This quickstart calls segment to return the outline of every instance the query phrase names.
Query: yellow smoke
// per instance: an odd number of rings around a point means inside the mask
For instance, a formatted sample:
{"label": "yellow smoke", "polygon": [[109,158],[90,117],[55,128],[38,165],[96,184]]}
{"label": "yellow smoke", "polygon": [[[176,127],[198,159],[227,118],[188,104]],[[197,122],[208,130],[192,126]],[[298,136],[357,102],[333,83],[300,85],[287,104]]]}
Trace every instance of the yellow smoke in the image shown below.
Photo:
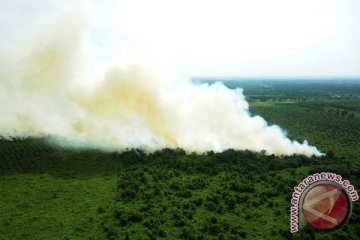
{"label": "yellow smoke", "polygon": [[[248,112],[248,105],[241,90],[231,90],[219,83],[212,85],[196,85],[188,81],[181,81],[163,74],[160,68],[143,61],[130,61],[113,67],[106,71],[104,78],[92,90],[82,84],[93,79],[83,72],[82,63],[87,24],[76,11],[55,19],[50,25],[59,27],[44,30],[38,40],[28,46],[25,54],[13,57],[17,59],[16,64],[2,65],[1,73],[6,73],[0,86],[0,100],[3,104],[0,114],[0,135],[31,136],[55,135],[75,142],[81,141],[88,145],[107,148],[141,147],[150,150],[165,147],[180,147],[190,151],[221,151],[228,148],[247,149],[257,151],[265,150],[270,154],[288,154],[322,155],[319,151],[305,142],[301,144],[295,141],[290,141],[278,126],[268,126],[262,117],[251,117]],[[1,58],[0,62],[6,62]]]}
{"label": "yellow smoke", "polygon": [[[167,123],[169,122],[169,118],[159,105],[159,100],[155,94],[148,89],[140,82],[134,81],[134,78],[139,78],[137,71],[143,70],[136,68],[132,70],[124,72],[118,71],[113,71],[108,73],[102,85],[95,91],[90,94],[85,94],[79,93],[71,97],[72,100],[79,104],[91,117],[95,117],[99,119],[106,118],[115,120],[120,124],[131,124],[131,115],[135,114],[143,120],[143,124],[147,126],[154,135],[164,139],[171,147],[177,147],[177,143],[175,138],[168,129]],[[83,123],[77,122],[73,126],[76,131],[84,131]]]}

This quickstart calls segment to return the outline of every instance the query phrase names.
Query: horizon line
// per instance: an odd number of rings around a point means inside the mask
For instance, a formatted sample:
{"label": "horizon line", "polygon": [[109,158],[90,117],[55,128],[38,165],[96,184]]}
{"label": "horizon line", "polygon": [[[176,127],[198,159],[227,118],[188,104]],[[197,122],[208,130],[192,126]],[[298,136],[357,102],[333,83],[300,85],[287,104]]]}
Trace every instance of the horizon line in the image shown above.
{"label": "horizon line", "polygon": [[360,76],[195,76],[190,78],[193,80],[360,80]]}

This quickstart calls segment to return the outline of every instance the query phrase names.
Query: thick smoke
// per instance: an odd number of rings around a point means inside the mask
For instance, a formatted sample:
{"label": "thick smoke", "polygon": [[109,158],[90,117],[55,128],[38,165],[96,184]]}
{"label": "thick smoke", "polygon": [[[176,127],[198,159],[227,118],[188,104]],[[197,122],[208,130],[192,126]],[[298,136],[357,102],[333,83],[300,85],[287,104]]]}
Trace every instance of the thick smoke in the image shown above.
{"label": "thick smoke", "polygon": [[195,84],[188,80],[181,80],[167,74],[163,74],[161,67],[144,60],[124,61],[106,71],[104,78],[93,88],[86,87],[87,74],[83,72],[84,40],[86,25],[83,17],[71,13],[63,17],[51,20],[51,24],[24,47],[19,47],[20,51],[2,54],[0,74],[1,79],[0,92],[0,135],[4,137],[15,136],[46,136],[51,135],[68,143],[74,144],[80,142],[88,146],[116,149],[139,147],[150,150],[168,147],[200,152],[211,150],[220,151],[230,148],[258,151],[264,150],[269,154],[284,155],[299,154],[320,156],[320,152],[305,141],[301,143],[289,140],[283,130],[274,125],[270,126],[259,116],[252,117],[248,111],[248,105],[241,89],[230,90],[220,82],[213,84]]}

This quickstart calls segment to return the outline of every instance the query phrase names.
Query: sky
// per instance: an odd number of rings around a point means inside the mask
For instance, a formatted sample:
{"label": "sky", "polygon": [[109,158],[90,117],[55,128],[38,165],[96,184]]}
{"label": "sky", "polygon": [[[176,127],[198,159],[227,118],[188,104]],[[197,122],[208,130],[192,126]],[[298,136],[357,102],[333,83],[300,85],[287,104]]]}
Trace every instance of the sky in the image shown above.
{"label": "sky", "polygon": [[178,75],[194,77],[205,76],[224,77],[228,76],[251,77],[271,76],[273,77],[360,76],[360,1],[356,0],[270,0],[175,0],[120,0],[98,1],[40,0],[0,0],[0,50],[16,51],[15,43],[25,41],[31,33],[42,26],[47,20],[72,5],[77,4],[90,18],[87,42],[89,70],[96,76],[100,76],[104,67],[120,57],[136,52],[145,53],[161,59],[171,64]]}

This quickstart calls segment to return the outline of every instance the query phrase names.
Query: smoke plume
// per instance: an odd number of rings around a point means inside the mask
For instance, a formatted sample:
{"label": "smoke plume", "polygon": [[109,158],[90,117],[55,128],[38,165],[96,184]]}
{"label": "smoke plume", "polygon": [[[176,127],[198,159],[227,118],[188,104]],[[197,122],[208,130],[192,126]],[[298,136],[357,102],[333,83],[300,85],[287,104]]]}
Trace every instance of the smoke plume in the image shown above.
{"label": "smoke plume", "polygon": [[79,143],[109,149],[120,149],[136,147],[153,150],[165,147],[176,148],[183,148],[188,151],[222,151],[229,148],[259,151],[265,150],[267,154],[286,155],[299,154],[320,156],[320,152],[305,141],[301,143],[289,140],[283,130],[275,125],[269,126],[262,117],[249,115],[249,107],[241,89],[229,89],[219,82],[212,84],[195,84],[189,80],[179,79],[164,72],[158,65],[142,59],[123,61],[107,70],[102,80],[97,83],[95,87],[89,88],[86,83],[92,80],[90,74],[84,73],[85,40],[87,25],[86,21],[76,13],[68,13],[67,16],[50,20],[51,24],[25,44],[17,46],[20,50],[7,53],[2,51],[0,62],[0,103],[0,135],[4,137],[15,136],[21,137],[32,136],[57,136],[58,142]]}

